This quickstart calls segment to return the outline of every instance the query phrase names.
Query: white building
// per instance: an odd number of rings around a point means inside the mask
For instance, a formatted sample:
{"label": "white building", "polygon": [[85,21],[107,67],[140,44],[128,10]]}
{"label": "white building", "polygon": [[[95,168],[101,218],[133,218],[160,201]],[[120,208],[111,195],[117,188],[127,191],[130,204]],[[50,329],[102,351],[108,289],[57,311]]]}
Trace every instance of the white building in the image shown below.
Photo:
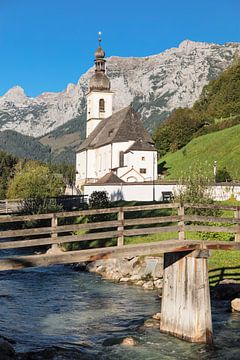
{"label": "white building", "polygon": [[89,91],[87,95],[87,116],[86,139],[79,148],[76,155],[76,185],[80,187],[85,184],[94,183],[108,182],[112,181],[122,183],[129,182],[133,183],[140,182],[153,181],[157,179],[157,152],[150,136],[144,127],[138,115],[131,106],[123,109],[113,114],[112,111],[113,98],[114,94],[110,89],[111,85],[109,80],[105,73],[105,54],[100,44],[101,40],[100,38],[98,50],[95,53],[95,73],[91,79],[89,85]]}

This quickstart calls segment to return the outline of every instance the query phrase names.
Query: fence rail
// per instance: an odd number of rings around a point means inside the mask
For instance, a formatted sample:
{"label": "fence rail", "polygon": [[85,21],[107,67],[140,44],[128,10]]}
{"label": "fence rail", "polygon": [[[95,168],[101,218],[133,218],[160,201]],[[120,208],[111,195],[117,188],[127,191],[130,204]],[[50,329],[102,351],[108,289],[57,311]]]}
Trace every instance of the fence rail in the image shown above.
{"label": "fence rail", "polygon": [[[119,253],[125,253],[122,248],[130,249],[137,249],[130,245],[126,245],[126,238],[134,236],[143,236],[154,234],[170,233],[171,240],[161,241],[157,243],[139,244],[137,250],[141,248],[146,252],[147,246],[155,251],[172,248],[182,251],[188,248],[198,247],[225,249],[240,249],[240,206],[198,205],[171,203],[173,204],[160,204],[137,206],[85,210],[47,214],[42,214],[18,216],[0,216],[0,251],[4,249],[15,249],[58,244],[60,246],[67,243],[80,242],[78,243],[100,240],[112,239],[112,246],[104,248],[102,242],[95,251],[96,255],[104,253],[108,250],[116,253],[117,249],[122,249]],[[235,234],[235,241],[203,241],[198,239],[192,240],[187,238],[198,232],[203,233],[209,233],[213,232]],[[188,213],[193,210],[206,209],[216,211],[224,210],[224,215],[203,215]],[[78,250],[78,254],[92,254],[94,249]],[[68,255],[69,261],[75,259],[77,255]],[[75,250],[68,253],[76,254]],[[225,214],[228,210],[229,215]],[[38,255],[31,255],[33,257]]]}

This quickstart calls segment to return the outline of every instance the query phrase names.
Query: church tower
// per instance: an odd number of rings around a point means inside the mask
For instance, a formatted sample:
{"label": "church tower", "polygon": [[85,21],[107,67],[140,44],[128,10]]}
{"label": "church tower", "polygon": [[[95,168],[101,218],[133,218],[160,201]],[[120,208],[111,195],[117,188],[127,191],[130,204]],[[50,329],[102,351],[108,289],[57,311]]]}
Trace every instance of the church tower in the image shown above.
{"label": "church tower", "polygon": [[[106,66],[105,53],[101,46],[101,37],[98,38],[99,42],[99,46],[95,53],[95,73],[90,80],[89,85],[89,91],[87,95],[87,122],[86,137],[88,137],[93,130],[94,130],[101,120],[108,117],[112,115],[112,102],[113,94],[110,90],[111,85],[109,80],[105,73],[105,64]],[[99,36],[102,34],[99,32]]]}

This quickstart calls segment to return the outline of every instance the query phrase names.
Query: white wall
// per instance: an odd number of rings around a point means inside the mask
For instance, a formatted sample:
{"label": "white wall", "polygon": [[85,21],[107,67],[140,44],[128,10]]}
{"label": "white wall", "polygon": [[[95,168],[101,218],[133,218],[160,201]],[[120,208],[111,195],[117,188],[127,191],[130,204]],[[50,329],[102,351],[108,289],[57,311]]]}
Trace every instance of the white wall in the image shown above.
{"label": "white wall", "polygon": [[[90,133],[94,130],[94,128],[98,125],[99,121],[96,121],[96,119],[100,120],[108,117],[112,115],[112,110],[113,92],[109,91],[110,92],[98,91],[91,91],[87,96],[87,127],[86,136],[88,137]],[[100,113],[99,108],[99,101],[100,99],[104,99],[105,105],[105,111]]]}
{"label": "white wall", "polygon": [[[153,201],[153,195],[155,192],[155,201],[162,201],[162,192],[167,192],[171,191],[173,194],[178,192],[182,185],[176,184],[162,184],[142,183],[124,183],[120,184],[108,184],[99,186],[95,185],[84,185],[84,194],[90,196],[93,191],[106,191],[109,195],[111,201],[123,200],[128,201]],[[236,200],[240,201],[240,184],[232,186],[226,185],[210,186],[209,190],[212,195],[213,200],[218,201],[229,200],[233,195]]]}
{"label": "white wall", "polygon": [[[140,178],[136,180],[139,181],[144,181],[157,180],[157,152],[155,151],[133,151],[126,153],[124,156],[124,162],[126,166],[126,167],[118,169],[117,173],[118,177],[119,177],[125,181],[127,181],[128,175],[124,176],[129,170],[133,168],[136,172],[140,174]],[[140,169],[146,169],[146,173],[142,173],[141,174]]]}

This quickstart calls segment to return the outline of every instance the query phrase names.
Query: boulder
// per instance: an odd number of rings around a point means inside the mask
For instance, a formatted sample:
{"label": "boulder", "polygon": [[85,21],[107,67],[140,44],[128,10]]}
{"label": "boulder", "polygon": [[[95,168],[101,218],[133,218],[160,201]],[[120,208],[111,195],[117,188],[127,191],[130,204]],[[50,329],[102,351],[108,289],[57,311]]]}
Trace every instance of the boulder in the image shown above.
{"label": "boulder", "polygon": [[147,319],[144,323],[144,327],[151,328],[160,328],[160,322],[158,320],[152,319]]}
{"label": "boulder", "polygon": [[17,357],[14,349],[12,345],[5,339],[1,337],[0,338],[0,359],[3,360],[12,360],[17,359]]}
{"label": "boulder", "polygon": [[142,289],[149,290],[153,290],[154,289],[154,285],[153,281],[148,281],[144,282],[142,286],[144,288]]}
{"label": "boulder", "polygon": [[155,320],[160,321],[161,319],[161,313],[160,312],[155,314],[151,317]]}
{"label": "boulder", "polygon": [[235,298],[235,299],[231,301],[231,307],[233,312],[235,311],[240,312],[240,298]]}
{"label": "boulder", "polygon": [[127,337],[123,339],[121,345],[128,346],[135,346],[137,344],[136,340],[132,337]]}

